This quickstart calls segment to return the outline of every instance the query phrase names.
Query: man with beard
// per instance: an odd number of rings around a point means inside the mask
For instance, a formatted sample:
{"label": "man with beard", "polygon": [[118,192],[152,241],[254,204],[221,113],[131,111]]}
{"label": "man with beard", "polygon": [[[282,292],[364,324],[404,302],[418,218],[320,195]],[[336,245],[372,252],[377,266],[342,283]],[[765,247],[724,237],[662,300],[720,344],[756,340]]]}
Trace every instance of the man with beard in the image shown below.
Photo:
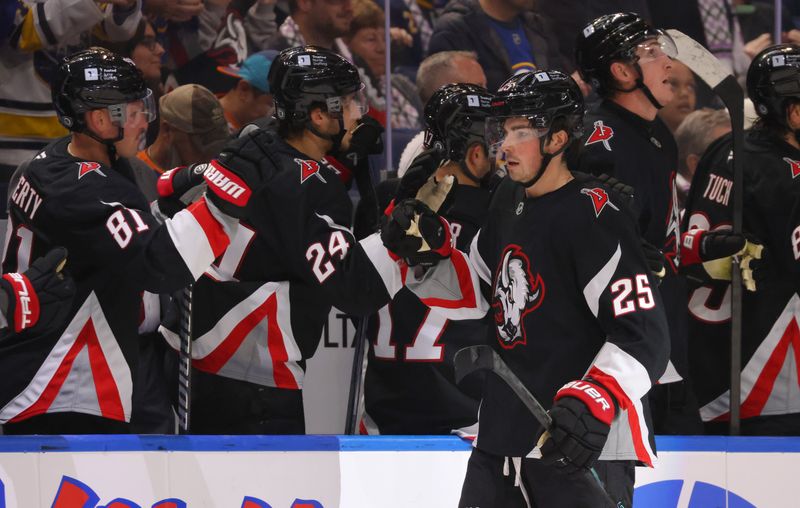
{"label": "man with beard", "polygon": [[279,50],[297,46],[312,45],[332,50],[351,61],[351,54],[347,46],[340,38],[348,33],[353,16],[351,0],[289,0],[289,15],[284,21],[267,47]]}

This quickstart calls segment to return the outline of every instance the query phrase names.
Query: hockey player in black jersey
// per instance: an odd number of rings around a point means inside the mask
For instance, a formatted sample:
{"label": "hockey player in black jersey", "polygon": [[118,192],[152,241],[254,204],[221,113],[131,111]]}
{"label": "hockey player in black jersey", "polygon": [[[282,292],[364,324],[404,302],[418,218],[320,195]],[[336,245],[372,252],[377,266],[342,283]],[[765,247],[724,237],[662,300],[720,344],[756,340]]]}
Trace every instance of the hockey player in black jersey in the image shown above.
{"label": "hockey player in black jersey", "polygon": [[30,262],[56,246],[65,246],[70,252],[69,268],[77,288],[69,316],[59,327],[38,333],[33,327],[4,341],[0,347],[1,370],[10,374],[2,382],[0,416],[6,433],[90,433],[127,432],[137,360],[138,325],[141,291],[166,292],[178,290],[200,276],[229,243],[227,232],[238,222],[231,216],[243,214],[251,190],[243,178],[230,171],[219,171],[210,176],[207,196],[160,226],[122,158],[134,156],[143,141],[149,120],[153,121],[152,94],[135,64],[103,49],[91,48],[69,56],[60,65],[53,88],[54,105],[61,123],[73,133],[50,144],[27,165],[10,197],[9,238],[5,247],[3,272],[24,272]]}
{"label": "hockey player in black jersey", "polygon": [[[372,319],[368,334],[370,345],[364,388],[365,408],[364,430],[371,434],[448,434],[452,432],[467,438],[475,436],[480,390],[479,380],[473,380],[472,386],[457,386],[453,373],[453,355],[461,348],[485,342],[488,320],[449,321],[427,307],[409,290],[404,289]],[[467,252],[472,239],[485,220],[490,196],[488,184],[492,165],[484,137],[484,121],[489,112],[492,95],[481,86],[465,84],[449,84],[437,90],[425,106],[425,148],[430,151],[421,156],[445,160],[435,172],[435,178],[439,181],[452,174],[457,180],[451,207],[442,215],[448,220],[455,246]]]}
{"label": "hockey player in black jersey", "polygon": [[549,411],[554,423],[547,433],[513,392],[497,377],[488,374],[480,408],[479,431],[469,463],[459,507],[603,506],[587,475],[568,474],[594,465],[614,501],[630,507],[634,480],[634,463],[653,465],[653,448],[640,401],[667,366],[669,343],[663,305],[646,263],[633,217],[607,189],[575,179],[564,161],[564,149],[581,137],[583,106],[581,91],[572,79],[558,71],[541,71],[512,76],[498,91],[487,127],[487,139],[505,161],[508,174],[493,194],[487,221],[474,238],[468,255],[445,248],[430,211],[415,202],[398,204],[382,234],[386,247],[400,257],[420,250],[443,260],[407,286],[434,310],[453,320],[492,310],[494,322],[488,340],[518,378]]}
{"label": "hockey player in black jersey", "polygon": [[[744,290],[742,305],[741,433],[748,435],[800,435],[800,389],[797,382],[799,373],[797,357],[800,298],[798,294],[798,261],[800,254],[800,129],[800,46],[788,44],[768,47],[753,59],[747,74],[747,90],[759,117],[752,129],[746,131],[743,154],[744,181],[743,230],[748,239],[761,241],[769,253],[767,261],[755,270],[755,292]],[[730,349],[730,281],[730,261],[708,265],[692,273],[702,282],[690,292],[689,307],[690,340],[689,364],[699,400],[701,415],[708,433],[727,434],[730,411],[730,365],[727,360]],[[732,138],[726,136],[710,146],[702,158],[692,184],[684,218],[687,231],[686,246],[698,245],[715,232],[730,230],[733,212],[733,171],[731,160]],[[742,254],[743,280],[747,280],[757,262],[753,257],[760,249],[749,248]]]}
{"label": "hockey player in black jersey", "polygon": [[592,86],[603,100],[588,111],[585,119],[586,129],[578,150],[573,152],[575,169],[596,174],[606,173],[635,188],[633,204],[642,236],[648,242],[663,251],[666,259],[666,272],[659,289],[665,304],[672,344],[670,365],[660,383],[650,394],[655,430],[659,433],[693,434],[702,432],[696,401],[688,381],[687,348],[686,285],[682,277],[678,277],[680,233],[675,178],[677,167],[677,147],[672,134],[657,114],[658,110],[672,101],[673,93],[669,80],[676,51],[673,41],[666,33],[649,25],[642,17],[632,13],[619,13],[601,16],[585,26],[578,38],[576,49],[576,61],[583,79]]}
{"label": "hockey player in black jersey", "polygon": [[[357,126],[366,105],[357,69],[344,58],[328,50],[311,46],[286,49],[271,64],[269,80],[275,103],[277,124],[275,130],[252,128],[226,147],[212,166],[243,168],[271,176],[265,186],[253,197],[248,218],[239,224],[229,249],[194,287],[193,295],[193,361],[197,374],[193,380],[192,432],[200,433],[304,434],[302,390],[306,361],[315,353],[332,305],[351,315],[370,315],[386,304],[399,288],[400,279],[388,278],[394,264],[376,235],[357,243],[351,230],[352,204],[342,181],[333,169],[320,161],[329,153],[346,151],[364,161],[367,149]],[[171,334],[167,339],[177,349],[178,338]]]}

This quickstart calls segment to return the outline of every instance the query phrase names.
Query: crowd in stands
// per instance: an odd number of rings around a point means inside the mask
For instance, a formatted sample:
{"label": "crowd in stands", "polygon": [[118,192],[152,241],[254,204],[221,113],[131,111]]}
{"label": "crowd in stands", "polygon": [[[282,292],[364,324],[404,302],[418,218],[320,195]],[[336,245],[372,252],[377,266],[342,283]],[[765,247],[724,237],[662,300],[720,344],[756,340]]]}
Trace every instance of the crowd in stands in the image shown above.
{"label": "crowd in stands", "polygon": [[[52,141],[69,134],[57,120],[49,88],[57,65],[64,56],[91,46],[100,46],[132,60],[152,90],[158,111],[158,120],[148,125],[147,142],[131,160],[133,176],[148,200],[158,199],[158,178],[171,168],[210,161],[246,125],[274,114],[273,101],[267,78],[271,64],[282,49],[303,45],[315,45],[335,51],[355,65],[364,84],[368,116],[393,130],[393,138],[384,140],[395,156],[388,167],[382,157],[372,157],[374,185],[380,178],[401,176],[424,149],[425,106],[440,86],[450,83],[470,83],[494,91],[513,74],[541,69],[560,70],[576,79],[589,105],[600,102],[595,84],[583,80],[575,58],[576,40],[582,27],[599,16],[617,12],[637,12],[658,28],[677,28],[697,40],[718,57],[744,86],[750,61],[766,47],[782,42],[800,43],[800,1],[784,1],[780,42],[774,39],[773,2],[754,0],[448,0],[257,0],[19,0],[5,3],[0,12],[0,201],[8,202],[14,171]],[[675,182],[682,211],[699,162],[707,148],[730,131],[730,119],[722,104],[688,67],[675,60],[668,77],[675,98],[657,113],[677,144],[678,162]],[[155,360],[141,363],[146,366],[160,365],[169,354],[159,345]],[[17,233],[6,230],[5,206],[0,214],[0,237]],[[171,432],[170,425],[140,426],[142,431]],[[687,427],[676,426],[662,431],[683,433]],[[182,200],[189,204],[198,194],[183,195]],[[389,34],[385,32],[386,7],[389,11]],[[162,399],[155,406],[170,405]]]}

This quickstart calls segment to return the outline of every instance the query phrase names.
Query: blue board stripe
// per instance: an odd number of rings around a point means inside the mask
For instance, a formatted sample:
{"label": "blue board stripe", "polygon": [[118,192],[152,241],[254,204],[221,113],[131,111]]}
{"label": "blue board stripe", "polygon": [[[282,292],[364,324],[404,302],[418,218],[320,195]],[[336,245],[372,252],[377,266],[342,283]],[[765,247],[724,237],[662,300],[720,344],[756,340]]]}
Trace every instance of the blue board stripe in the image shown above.
{"label": "blue board stripe", "polygon": [[[346,436],[324,435],[296,436],[190,436],[87,435],[83,436],[0,436],[0,452],[50,452],[149,451],[211,452],[236,451],[401,451],[456,451],[461,452],[470,450],[470,443],[453,436]],[[800,438],[790,437],[736,437],[714,436],[658,436],[656,440],[658,452],[719,452],[740,453],[800,453]]]}

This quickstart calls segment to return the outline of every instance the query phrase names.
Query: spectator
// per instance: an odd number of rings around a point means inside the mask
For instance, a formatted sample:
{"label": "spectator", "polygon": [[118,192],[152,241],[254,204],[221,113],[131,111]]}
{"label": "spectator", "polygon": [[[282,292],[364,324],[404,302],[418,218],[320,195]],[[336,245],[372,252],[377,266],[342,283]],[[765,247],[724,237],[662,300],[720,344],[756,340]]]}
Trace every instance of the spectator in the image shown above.
{"label": "spectator", "polygon": [[345,43],[340,38],[348,33],[353,16],[351,0],[288,0],[290,14],[279,27],[278,32],[267,47],[278,50],[305,45],[314,45],[335,51],[350,60],[351,54]]}
{"label": "spectator", "polygon": [[[455,83],[474,84],[486,88],[486,77],[475,53],[468,51],[442,51],[428,56],[422,63],[417,73],[416,81],[417,89],[422,104],[426,104],[437,90],[446,84]],[[402,153],[398,166],[398,177],[402,175],[416,156],[423,150],[424,133],[420,132],[409,141]]]}
{"label": "spectator", "polygon": [[220,101],[207,89],[199,85],[183,85],[161,97],[159,101],[160,117],[160,127],[158,137],[152,145],[141,151],[131,161],[136,182],[149,202],[157,199],[156,183],[160,175],[173,167],[190,165],[210,160],[217,155],[230,136]]}
{"label": "spectator", "polygon": [[392,64],[394,72],[407,72],[412,73],[411,79],[427,52],[433,30],[435,15],[435,10],[432,2],[418,2],[414,0],[390,0],[390,14],[392,49]]}
{"label": "spectator", "polygon": [[239,66],[218,67],[219,72],[238,78],[235,86],[220,99],[224,114],[232,134],[238,131],[245,125],[255,120],[272,114],[273,103],[267,78],[271,64],[278,52],[267,50],[253,54],[249,57]]}
{"label": "spectator", "polygon": [[93,40],[93,45],[104,47],[122,56],[130,58],[143,74],[148,86],[158,98],[163,90],[161,73],[162,67],[161,58],[165,51],[163,47],[157,39],[152,24],[145,19],[141,19],[133,36],[129,40],[116,42],[100,40]]}
{"label": "spectator", "polygon": [[430,40],[429,54],[447,50],[467,50],[475,52],[487,76],[489,90],[493,91],[512,74],[541,68],[565,70],[564,61],[559,53],[557,41],[543,17],[532,11],[534,0],[454,0],[449,3],[436,23]]}
{"label": "spectator", "polygon": [[[385,76],[385,17],[382,9],[372,0],[353,0],[353,17],[349,33],[343,38],[353,55],[353,60],[360,73],[370,105],[369,115],[380,121],[382,125],[386,125]],[[413,84],[403,75],[392,75],[391,80],[392,95],[390,116],[393,128],[420,128],[420,111],[422,107]]]}
{"label": "spectator", "polygon": [[705,108],[693,112],[687,115],[675,132],[675,137],[678,148],[678,174],[676,178],[676,183],[680,208],[683,209],[695,171],[702,155],[711,143],[731,130],[730,118],[726,110],[717,110]]}
{"label": "spectator", "polygon": [[[95,27],[109,39],[119,41],[128,40],[135,32],[141,18],[138,0],[114,0],[107,2],[88,0],[73,0],[65,10],[63,0],[47,0],[40,3],[26,0],[19,2],[10,38],[0,49],[0,100],[4,105],[0,118],[0,202],[6,203],[10,177],[19,164],[33,157],[53,139],[66,135],[67,131],[59,123],[52,105],[50,83],[56,64],[62,55],[58,50],[80,44],[82,35]],[[4,206],[0,211],[0,237],[5,237],[6,212]]]}
{"label": "spectator", "polygon": [[662,108],[658,113],[659,116],[673,134],[686,116],[695,110],[697,99],[695,77],[691,70],[681,62],[676,60],[672,65],[672,71],[670,75],[669,80],[673,90],[673,100]]}

